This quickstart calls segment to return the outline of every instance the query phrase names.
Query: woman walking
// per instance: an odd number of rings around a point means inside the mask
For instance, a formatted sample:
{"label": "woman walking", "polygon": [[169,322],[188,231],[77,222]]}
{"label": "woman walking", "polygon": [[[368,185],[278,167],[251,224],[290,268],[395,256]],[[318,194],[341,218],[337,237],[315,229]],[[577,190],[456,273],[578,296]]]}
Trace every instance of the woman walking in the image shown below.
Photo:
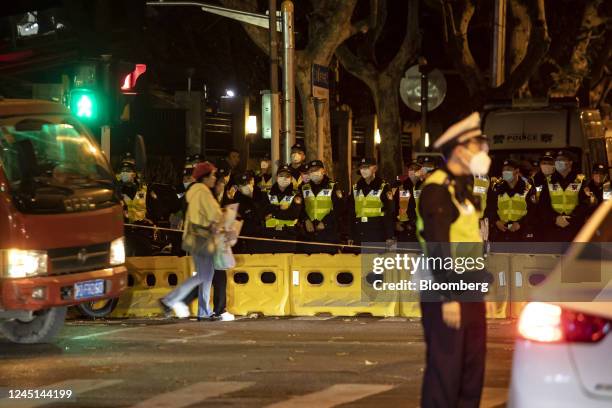
{"label": "woman walking", "polygon": [[160,300],[163,307],[173,310],[177,317],[184,318],[190,315],[189,309],[184,300],[194,288],[199,287],[199,316],[203,318],[210,317],[212,313],[209,306],[211,285],[214,273],[214,244],[217,227],[222,219],[222,212],[219,203],[212,192],[216,181],[216,167],[211,163],[207,161],[196,165],[193,171],[194,184],[190,186],[185,196],[188,204],[185,219],[185,229],[183,235],[183,248],[192,254],[197,273],[188,279],[166,296]]}

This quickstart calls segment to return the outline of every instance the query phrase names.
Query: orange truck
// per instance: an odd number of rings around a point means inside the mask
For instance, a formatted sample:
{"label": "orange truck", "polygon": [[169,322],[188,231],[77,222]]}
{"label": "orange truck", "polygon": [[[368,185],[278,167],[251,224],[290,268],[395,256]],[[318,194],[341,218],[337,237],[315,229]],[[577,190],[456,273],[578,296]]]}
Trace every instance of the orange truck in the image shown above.
{"label": "orange truck", "polygon": [[68,306],[104,299],[118,297],[127,286],[122,207],[111,168],[106,158],[85,127],[77,121],[63,105],[47,101],[8,99],[0,98],[0,335],[16,343],[42,343],[50,341],[63,326]]}

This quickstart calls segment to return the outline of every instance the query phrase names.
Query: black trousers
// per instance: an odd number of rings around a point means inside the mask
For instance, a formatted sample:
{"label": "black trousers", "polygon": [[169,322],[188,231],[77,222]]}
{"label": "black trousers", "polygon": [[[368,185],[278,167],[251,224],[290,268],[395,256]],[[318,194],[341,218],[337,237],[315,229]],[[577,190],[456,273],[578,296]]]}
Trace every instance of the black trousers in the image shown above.
{"label": "black trousers", "polygon": [[[226,299],[227,277],[226,270],[215,270],[212,281],[213,293],[213,313],[216,315],[220,315],[226,311]],[[198,293],[199,287],[195,287],[182,302],[188,305],[193,301],[198,299]]]}
{"label": "black trousers", "polygon": [[484,302],[467,302],[461,303],[461,327],[457,330],[447,327],[442,318],[442,302],[421,302],[422,324],[424,329],[426,345],[426,367],[422,387],[421,404],[422,408],[432,408],[479,407],[483,387],[485,364],[486,342],[486,312]]}

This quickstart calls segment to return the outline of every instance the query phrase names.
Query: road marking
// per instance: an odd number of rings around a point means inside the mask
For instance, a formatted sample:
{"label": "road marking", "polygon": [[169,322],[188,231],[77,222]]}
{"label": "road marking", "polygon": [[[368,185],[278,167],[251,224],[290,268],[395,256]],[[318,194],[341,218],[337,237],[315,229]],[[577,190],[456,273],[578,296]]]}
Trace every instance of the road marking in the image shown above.
{"label": "road marking", "polygon": [[168,339],[167,342],[172,343],[185,343],[191,340],[206,338],[215,336],[220,335],[225,333],[225,331],[215,330],[211,330],[210,332],[202,335],[197,335],[180,338],[176,338]]}
{"label": "road marking", "polygon": [[128,327],[130,328],[125,328],[112,330],[101,332],[85,335],[73,337],[72,340],[80,340],[95,337],[97,337],[109,334],[114,333],[130,330],[134,330],[138,327]]}
{"label": "road marking", "polygon": [[299,317],[295,317],[290,320],[299,321],[323,321],[330,320],[336,318],[336,316],[303,316]]}
{"label": "road marking", "polygon": [[123,382],[123,380],[68,380],[44,386],[34,388],[28,387],[31,389],[36,389],[40,391],[45,390],[68,390],[72,391],[72,397],[69,399],[35,399],[19,400],[6,398],[0,399],[0,407],[21,408],[34,408],[46,405],[66,402],[71,405],[79,400],[81,394],[98,389],[112,386]]}
{"label": "road marking", "polygon": [[330,408],[339,405],[355,401],[372,395],[377,394],[391,390],[394,386],[393,385],[359,384],[336,384],[324,390],[300,396],[293,397],[285,401],[282,401],[268,406],[265,408],[308,408],[312,407],[323,408]]}
{"label": "road marking", "polygon": [[255,384],[254,382],[200,382],[177,390],[162,394],[141,402],[130,408],[163,408],[167,407],[178,408],[186,407],[204,401],[204,400],[240,390],[251,386]]}
{"label": "road marking", "polygon": [[484,387],[481,399],[481,408],[491,408],[501,406],[507,402],[508,392],[508,388],[500,388]]}

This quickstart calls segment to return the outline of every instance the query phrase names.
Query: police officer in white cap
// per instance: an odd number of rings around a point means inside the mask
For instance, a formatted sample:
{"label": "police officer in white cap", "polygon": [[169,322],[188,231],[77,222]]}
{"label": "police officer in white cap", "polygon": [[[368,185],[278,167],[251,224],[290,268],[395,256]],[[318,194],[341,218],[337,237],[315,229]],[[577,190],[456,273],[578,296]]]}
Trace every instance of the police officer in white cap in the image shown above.
{"label": "police officer in white cap", "polygon": [[[434,258],[482,257],[483,248],[479,225],[480,215],[479,200],[475,198],[471,190],[474,174],[487,174],[491,161],[488,155],[488,145],[480,130],[480,114],[474,113],[468,117],[452,126],[434,143],[434,147],[441,150],[447,161],[446,166],[436,170],[425,180],[419,203],[418,229],[425,253]],[[485,303],[481,292],[421,291],[421,311],[427,349],[421,403],[423,407],[479,407],[484,377],[486,341]],[[461,273],[452,269],[431,270],[429,278],[438,283],[450,283],[460,281],[476,282],[491,281],[485,270],[474,268]]]}

